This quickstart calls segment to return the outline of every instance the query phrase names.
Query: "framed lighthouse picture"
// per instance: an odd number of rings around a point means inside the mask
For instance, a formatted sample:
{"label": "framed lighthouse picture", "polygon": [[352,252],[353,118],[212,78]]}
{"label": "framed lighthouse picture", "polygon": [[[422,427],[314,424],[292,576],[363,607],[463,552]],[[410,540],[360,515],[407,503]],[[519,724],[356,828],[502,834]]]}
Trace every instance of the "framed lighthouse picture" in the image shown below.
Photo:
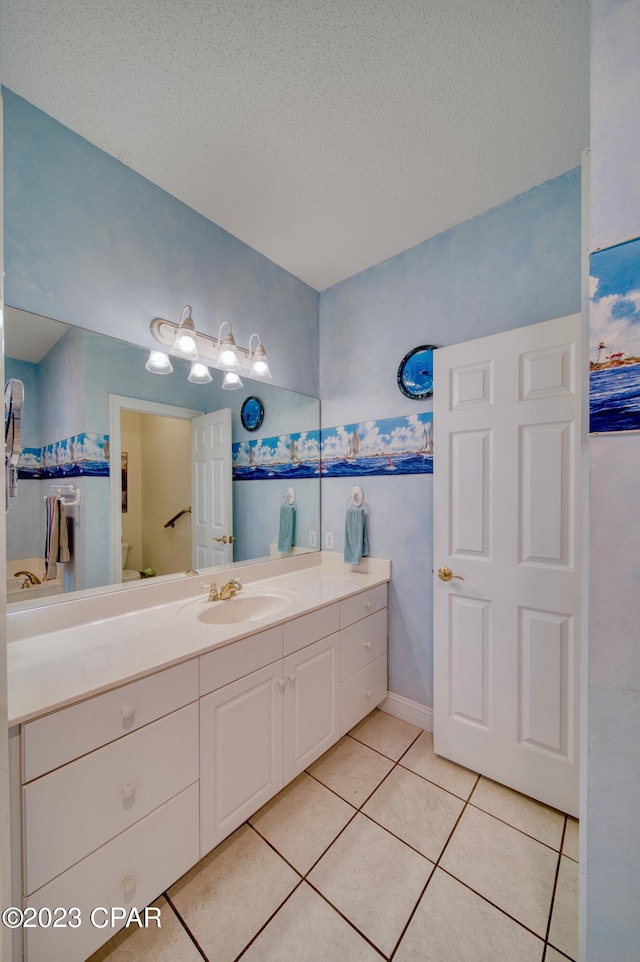
{"label": "framed lighthouse picture", "polygon": [[590,335],[589,358],[590,408],[590,433],[595,434],[640,431],[640,237],[622,244],[592,253],[590,260],[590,298],[589,307]]}

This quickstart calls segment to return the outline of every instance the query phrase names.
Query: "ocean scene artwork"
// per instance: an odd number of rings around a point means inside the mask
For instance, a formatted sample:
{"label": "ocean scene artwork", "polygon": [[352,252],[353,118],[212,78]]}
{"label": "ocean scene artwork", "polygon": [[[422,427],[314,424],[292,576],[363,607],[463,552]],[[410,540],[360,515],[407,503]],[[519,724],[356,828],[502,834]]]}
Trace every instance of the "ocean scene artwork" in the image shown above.
{"label": "ocean scene artwork", "polygon": [[367,475],[428,474],[433,473],[433,445],[432,412],[347,424],[311,432],[237,442],[233,444],[233,480],[285,479],[323,477],[351,477]]}
{"label": "ocean scene artwork", "polygon": [[18,466],[18,478],[25,479],[68,478],[82,476],[109,476],[109,439],[106,434],[84,433],[38,448],[22,448]]}
{"label": "ocean scene artwork", "polygon": [[608,433],[640,430],[640,238],[591,254],[590,268],[590,433]]}

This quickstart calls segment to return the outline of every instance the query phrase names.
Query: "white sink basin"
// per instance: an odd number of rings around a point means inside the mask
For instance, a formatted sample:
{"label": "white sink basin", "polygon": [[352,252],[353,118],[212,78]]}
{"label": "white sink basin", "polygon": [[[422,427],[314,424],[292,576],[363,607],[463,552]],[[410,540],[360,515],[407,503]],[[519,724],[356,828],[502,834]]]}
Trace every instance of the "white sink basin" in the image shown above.
{"label": "white sink basin", "polygon": [[180,620],[197,620],[203,623],[213,625],[226,625],[250,622],[277,614],[289,608],[297,598],[293,592],[281,589],[263,589],[255,588],[241,590],[236,596],[225,601],[211,602],[200,599],[187,605],[177,613]]}

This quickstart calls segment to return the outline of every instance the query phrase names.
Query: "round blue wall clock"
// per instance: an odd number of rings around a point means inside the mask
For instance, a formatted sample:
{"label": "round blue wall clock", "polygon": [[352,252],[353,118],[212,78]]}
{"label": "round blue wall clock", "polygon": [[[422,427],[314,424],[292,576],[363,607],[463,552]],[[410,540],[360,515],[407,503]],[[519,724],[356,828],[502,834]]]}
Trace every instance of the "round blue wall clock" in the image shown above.
{"label": "round blue wall clock", "polygon": [[249,396],[244,400],[241,410],[241,423],[246,430],[251,432],[259,429],[262,424],[264,416],[264,408],[261,401],[256,396]]}
{"label": "round blue wall clock", "polygon": [[415,348],[405,355],[399,366],[397,374],[397,381],[400,391],[409,398],[418,400],[429,397],[433,394],[433,358],[432,353],[437,347],[432,345],[424,345]]}

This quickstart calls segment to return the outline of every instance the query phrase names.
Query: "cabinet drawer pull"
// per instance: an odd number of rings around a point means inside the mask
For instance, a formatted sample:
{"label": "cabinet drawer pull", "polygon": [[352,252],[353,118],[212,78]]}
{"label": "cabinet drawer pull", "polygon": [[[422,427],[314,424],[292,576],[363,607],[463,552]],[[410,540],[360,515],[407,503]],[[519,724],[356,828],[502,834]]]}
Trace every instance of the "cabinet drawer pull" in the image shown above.
{"label": "cabinet drawer pull", "polygon": [[128,875],[123,878],[122,883],[122,888],[124,896],[129,896],[133,894],[135,890],[136,886],[136,880],[132,875]]}
{"label": "cabinet drawer pull", "polygon": [[364,646],[367,650],[371,649],[372,644],[371,640],[367,640],[366,642],[365,640]]}
{"label": "cabinet drawer pull", "polygon": [[278,682],[278,686],[281,691],[283,691],[286,685],[287,679],[283,677],[283,678],[279,679]]}
{"label": "cabinet drawer pull", "polygon": [[370,610],[372,606],[372,601],[370,600],[365,602],[364,603],[364,607],[368,610]]}
{"label": "cabinet drawer pull", "polygon": [[372,694],[372,693],[371,689],[366,689],[365,691],[365,695],[367,699],[370,699]]}
{"label": "cabinet drawer pull", "polygon": [[135,795],[136,789],[134,785],[127,783],[123,785],[121,792],[122,794],[123,801],[127,801],[132,799]]}
{"label": "cabinet drawer pull", "polygon": [[121,711],[121,714],[123,723],[129,722],[134,720],[135,714],[135,706],[124,706]]}
{"label": "cabinet drawer pull", "polygon": [[289,675],[289,681],[291,685],[295,684],[295,682],[297,678],[297,673],[294,672]]}

